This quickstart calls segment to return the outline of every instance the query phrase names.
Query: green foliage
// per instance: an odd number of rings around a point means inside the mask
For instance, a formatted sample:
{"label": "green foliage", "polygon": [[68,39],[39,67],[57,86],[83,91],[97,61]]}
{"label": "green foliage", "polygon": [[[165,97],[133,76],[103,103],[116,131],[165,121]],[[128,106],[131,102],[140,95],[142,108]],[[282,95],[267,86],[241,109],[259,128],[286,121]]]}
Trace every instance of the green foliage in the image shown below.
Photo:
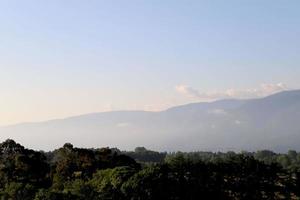
{"label": "green foliage", "polygon": [[[150,200],[154,199],[187,200],[210,199],[232,199],[236,200],[249,199],[300,199],[300,154],[294,151],[290,151],[286,154],[279,154],[266,150],[254,153],[248,152],[237,153],[233,152],[222,153],[202,152],[185,153],[181,152],[167,154],[151,151],[141,147],[136,148],[134,152],[122,152],[116,149],[103,148],[99,149],[88,149],[76,148],[71,144],[67,143],[63,147],[52,152],[38,152],[27,149],[10,139],[0,144],[0,200],[7,200],[127,200]],[[138,164],[130,155],[144,165]]]}
{"label": "green foliage", "polygon": [[117,167],[112,169],[100,170],[96,172],[93,176],[93,177],[89,182],[90,184],[94,189],[97,194],[98,199],[123,199],[123,195],[120,189],[121,188],[123,183],[127,181],[136,171],[136,169],[129,167],[124,166],[126,167]]}
{"label": "green foliage", "polygon": [[29,200],[33,199],[34,196],[36,191],[34,186],[28,184],[13,182],[11,182],[6,184],[1,192],[0,192],[2,200]]}
{"label": "green foliage", "polygon": [[77,179],[70,181],[66,182],[64,188],[63,193],[66,194],[70,194],[75,197],[79,200],[92,199],[94,199],[95,194],[93,189],[85,180],[81,179]]}
{"label": "green foliage", "polygon": [[144,147],[138,147],[132,152],[123,152],[124,154],[133,158],[137,161],[139,162],[148,163],[156,163],[163,162],[167,154],[166,152],[162,153],[149,150],[148,150]]}
{"label": "green foliage", "polygon": [[168,199],[166,189],[167,184],[165,184],[166,176],[166,175],[168,175],[163,173],[160,167],[154,166],[149,166],[135,174],[127,181],[123,184],[122,189],[122,191],[126,199],[138,200],[141,199],[145,200],[158,199]]}

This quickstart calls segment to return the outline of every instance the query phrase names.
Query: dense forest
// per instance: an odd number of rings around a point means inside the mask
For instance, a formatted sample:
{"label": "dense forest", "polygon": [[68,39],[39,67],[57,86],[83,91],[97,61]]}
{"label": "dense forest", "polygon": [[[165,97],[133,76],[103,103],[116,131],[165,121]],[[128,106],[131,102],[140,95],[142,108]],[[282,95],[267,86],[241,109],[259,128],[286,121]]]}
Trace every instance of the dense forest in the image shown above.
{"label": "dense forest", "polygon": [[90,149],[76,148],[71,144],[67,143],[63,147],[51,152],[41,152],[28,149],[12,140],[7,140],[0,144],[0,192],[1,200],[89,200],[104,200],[108,199],[117,200],[155,200],[159,199],[182,200],[217,199],[300,199],[300,153],[291,150],[286,154],[277,154],[271,151],[245,152],[238,153],[232,152],[223,153],[201,152],[185,153],[181,152],[167,153],[154,152],[141,147],[136,148],[134,152],[123,152],[117,149],[102,148],[98,149]]}

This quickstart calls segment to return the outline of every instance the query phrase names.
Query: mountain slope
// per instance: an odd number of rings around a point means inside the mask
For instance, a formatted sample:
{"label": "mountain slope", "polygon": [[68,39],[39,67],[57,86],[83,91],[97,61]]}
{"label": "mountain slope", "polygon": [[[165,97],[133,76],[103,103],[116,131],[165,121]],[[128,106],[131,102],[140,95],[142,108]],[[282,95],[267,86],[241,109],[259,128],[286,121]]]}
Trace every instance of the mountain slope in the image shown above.
{"label": "mountain slope", "polygon": [[117,147],[123,149],[132,149],[137,146],[144,146],[151,149],[172,151],[179,150],[185,151],[198,150],[246,150],[269,149],[279,151],[285,151],[289,149],[293,149],[300,150],[300,90],[283,92],[260,99],[244,100],[224,100],[208,103],[196,103],[176,107],[160,112],[128,111],[97,113],[38,123],[28,123],[5,127],[0,128],[0,139],[12,138],[32,148],[48,150],[60,146],[67,141],[79,146],[89,147],[87,146],[100,147],[104,146]]}

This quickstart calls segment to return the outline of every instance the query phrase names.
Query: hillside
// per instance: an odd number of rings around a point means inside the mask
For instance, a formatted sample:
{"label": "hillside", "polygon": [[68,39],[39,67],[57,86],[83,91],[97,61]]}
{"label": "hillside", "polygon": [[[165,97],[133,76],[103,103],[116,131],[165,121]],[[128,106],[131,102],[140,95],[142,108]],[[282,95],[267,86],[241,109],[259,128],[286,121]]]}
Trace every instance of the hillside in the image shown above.
{"label": "hillside", "polygon": [[215,151],[268,149],[278,151],[286,151],[290,149],[300,150],[300,146],[296,143],[300,140],[300,90],[295,90],[278,93],[261,99],[239,100],[232,99],[216,101],[209,103],[195,103],[176,107],[160,112],[130,111],[120,111],[88,114],[69,118],[36,123],[27,123],[4,127],[0,128],[0,140],[11,138],[22,143],[27,146],[37,149],[49,150],[61,146],[66,142],[70,142],[78,146],[85,147],[101,147],[106,146],[113,147],[117,146],[122,149],[132,150],[136,145],[144,146],[156,150],[181,151],[210,150]]}

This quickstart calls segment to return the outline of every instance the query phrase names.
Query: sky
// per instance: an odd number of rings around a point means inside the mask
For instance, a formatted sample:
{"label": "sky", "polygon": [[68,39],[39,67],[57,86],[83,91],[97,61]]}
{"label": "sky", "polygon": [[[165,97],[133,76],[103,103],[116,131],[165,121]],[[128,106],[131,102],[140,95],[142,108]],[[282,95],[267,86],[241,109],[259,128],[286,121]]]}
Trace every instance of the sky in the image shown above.
{"label": "sky", "polygon": [[300,1],[296,0],[230,0],[226,1],[220,0],[209,1],[149,0],[108,1],[94,0],[85,1],[77,0],[56,0],[46,1],[30,0],[24,1],[2,0],[0,7],[0,125],[5,125],[23,122],[40,121],[65,117],[87,113],[117,110],[141,110],[158,111],[173,106],[193,102],[210,101],[223,98],[252,98],[264,96],[287,89],[300,89]]}

